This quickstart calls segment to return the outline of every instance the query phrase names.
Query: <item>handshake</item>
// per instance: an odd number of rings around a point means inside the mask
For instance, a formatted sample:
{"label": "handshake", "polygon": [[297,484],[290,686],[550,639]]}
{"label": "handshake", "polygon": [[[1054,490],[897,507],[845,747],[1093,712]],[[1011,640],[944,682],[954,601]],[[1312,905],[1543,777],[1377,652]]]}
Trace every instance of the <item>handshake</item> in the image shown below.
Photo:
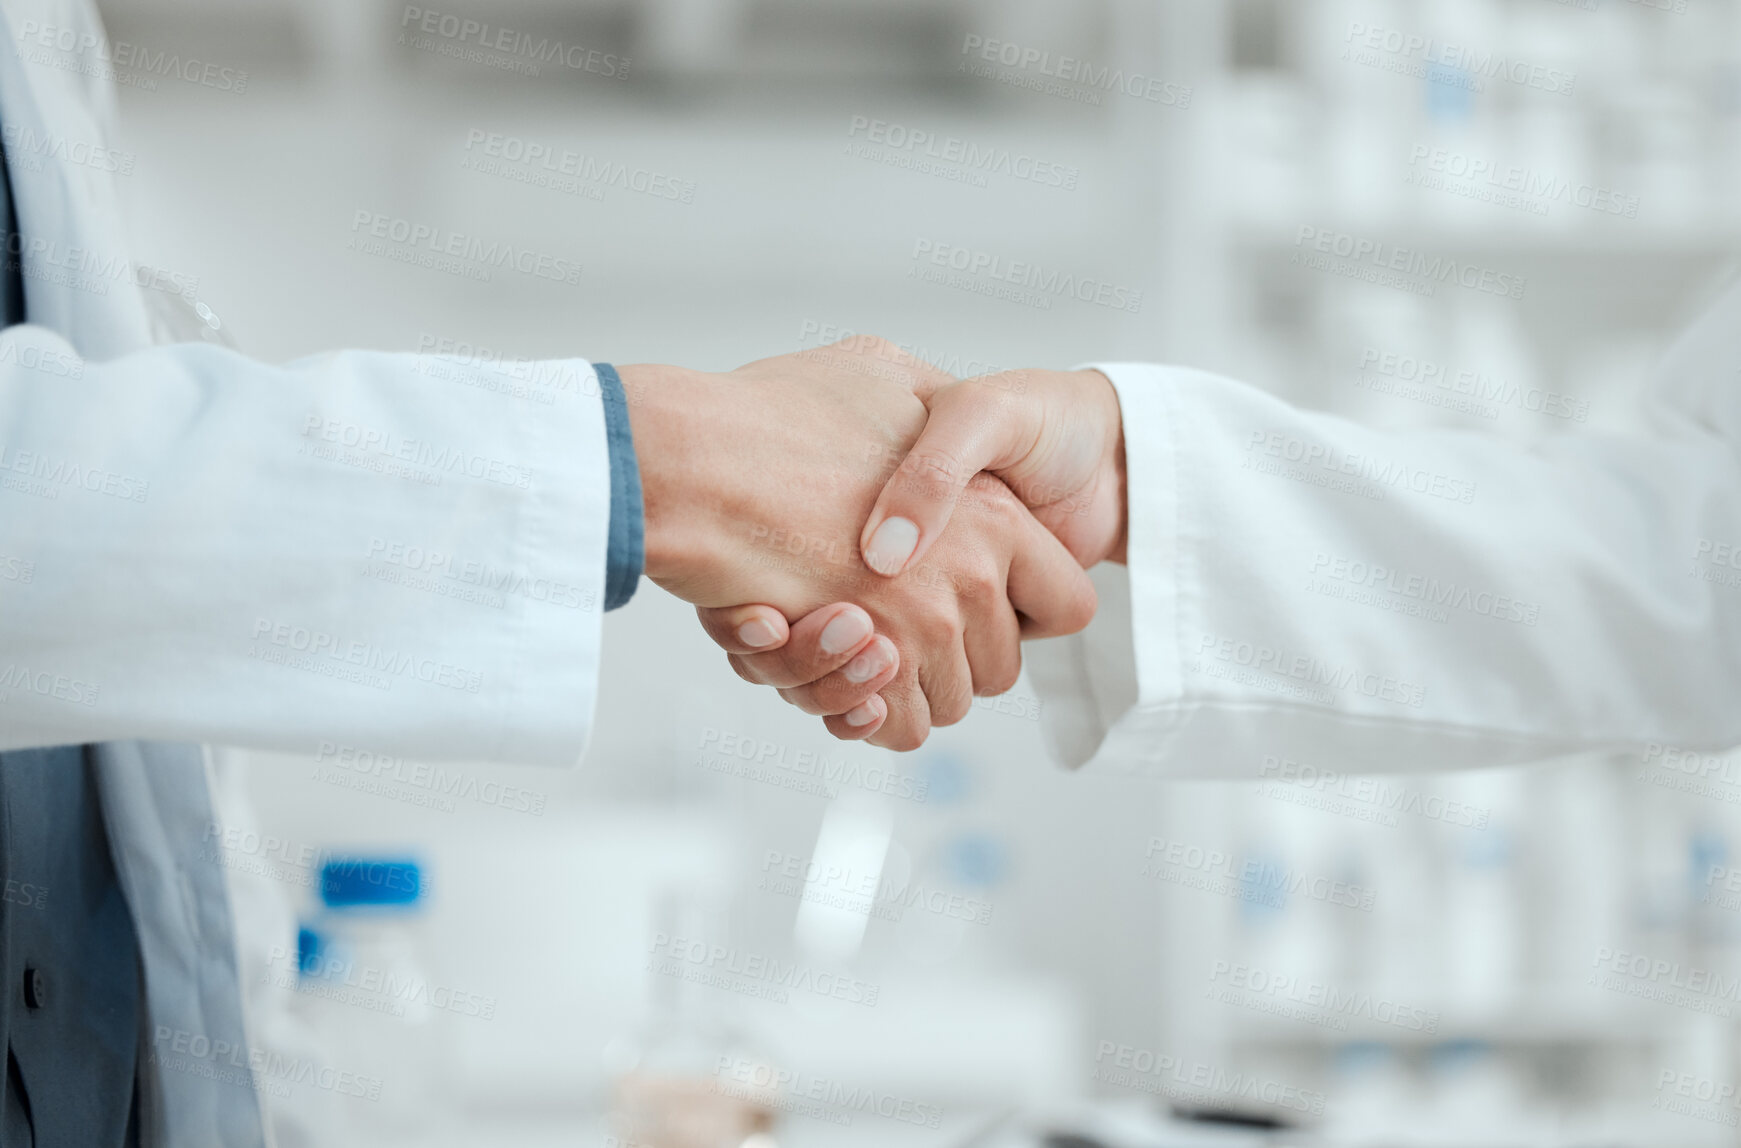
{"label": "handshake", "polygon": [[1020,639],[1074,634],[1090,622],[1097,602],[1085,569],[1103,560],[1124,562],[1127,528],[1124,445],[1119,403],[1112,384],[1098,372],[1019,371],[959,381],[878,339],[855,336],[830,346],[760,361],[720,375],[654,365],[620,367],[642,480],[646,572],[658,585],[696,605],[703,625],[745,680],[776,687],[787,701],[822,717],[833,735],[906,751],[920,746],[932,727],[953,724],[968,714],[973,698],[1011,689],[1021,669]]}

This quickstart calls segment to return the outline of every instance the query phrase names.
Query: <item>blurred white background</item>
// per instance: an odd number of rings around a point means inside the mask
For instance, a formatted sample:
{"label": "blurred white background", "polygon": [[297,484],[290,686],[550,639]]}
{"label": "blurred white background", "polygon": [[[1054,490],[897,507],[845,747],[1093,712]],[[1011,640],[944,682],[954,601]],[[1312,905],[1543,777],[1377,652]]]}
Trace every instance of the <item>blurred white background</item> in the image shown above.
{"label": "blurred white background", "polygon": [[[113,38],[248,75],[223,87],[135,67],[118,90],[136,258],[189,278],[244,350],[274,361],[346,346],[727,367],[856,331],[882,334],[956,371],[1122,359],[1188,362],[1244,378],[1290,400],[1392,427],[1444,422],[1523,439],[1625,426],[1654,357],[1730,271],[1741,235],[1741,6],[1733,0],[490,0],[303,0],[105,0]],[[1280,1121],[1325,1144],[1735,1144],[1741,868],[1741,759],[1586,760],[1452,777],[1335,778],[1336,762],[1284,763],[1248,784],[1176,783],[1051,765],[1027,684],[904,758],[830,742],[819,725],[735,678],[681,603],[649,585],[606,622],[606,676],[591,755],[568,771],[382,763],[336,751],[317,760],[237,755],[221,765],[231,806],[218,834],[258,951],[262,1041],[383,1082],[374,1101],[297,1079],[266,1082],[283,1144],[672,1144],[631,1124],[634,1095],[766,1093],[780,1144],[962,1144],[991,1116],[1014,1108],[1063,1125],[1120,1114],[1127,1143],[1174,1143],[1169,1108]],[[580,262],[576,285],[498,272],[483,282],[356,249],[363,212]],[[1063,297],[1000,299],[984,276],[922,282],[923,244],[965,248],[1142,292],[1134,313]],[[397,914],[332,913],[312,897],[307,858],[324,852],[419,860],[428,896]],[[1336,249],[1379,243],[1524,281],[1519,299],[1440,281],[1429,291],[1351,274]],[[917,132],[1016,162],[984,171],[907,146]],[[1464,68],[1422,66],[1411,34],[1465,46]],[[580,156],[567,176],[520,158],[529,145]],[[296,970],[297,926],[332,959]],[[580,50],[539,64],[524,45],[557,42]],[[1668,976],[1614,976],[1637,955]],[[1115,69],[1131,90],[1094,85]]]}

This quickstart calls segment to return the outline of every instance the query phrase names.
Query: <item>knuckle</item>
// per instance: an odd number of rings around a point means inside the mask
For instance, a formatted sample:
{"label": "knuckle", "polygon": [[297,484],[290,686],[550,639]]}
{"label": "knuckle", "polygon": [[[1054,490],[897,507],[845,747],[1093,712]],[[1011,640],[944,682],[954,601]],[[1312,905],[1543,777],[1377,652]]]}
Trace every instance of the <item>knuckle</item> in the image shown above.
{"label": "knuckle", "polygon": [[874,736],[874,727],[868,735],[865,730],[846,725],[840,716],[829,716],[824,718],[824,726],[828,733],[838,741],[851,742],[865,740],[870,736]]}
{"label": "knuckle", "polygon": [[976,561],[956,576],[955,585],[961,598],[974,603],[995,602],[1005,596],[1006,585],[999,569],[985,561]]}
{"label": "knuckle", "polygon": [[982,696],[996,696],[1007,692],[1014,687],[1020,676],[1020,660],[999,667],[987,675],[983,681],[976,681],[977,692]]}
{"label": "knuckle", "polygon": [[782,689],[778,691],[782,698],[803,712],[813,716],[820,716],[826,712],[826,707],[820,704],[814,689],[810,687],[800,686]]}
{"label": "knuckle", "polygon": [[[940,654],[952,650],[963,642],[965,630],[962,614],[945,598],[938,598],[929,602],[917,612],[913,623],[919,634],[921,648]],[[951,589],[954,581],[951,577]]]}
{"label": "knuckle", "polygon": [[944,680],[934,683],[927,691],[931,724],[938,727],[944,727],[956,724],[965,718],[972,708],[972,692],[970,683],[952,674]]}
{"label": "knuckle", "polygon": [[952,726],[963,720],[971,711],[971,699],[966,691],[953,691],[944,699],[933,703],[931,714],[932,725],[940,728]]}
{"label": "knuckle", "polygon": [[885,725],[884,731],[875,739],[875,744],[896,752],[910,752],[919,748],[925,741],[926,731],[910,726],[904,726],[890,731]]}
{"label": "knuckle", "polygon": [[1092,622],[1097,612],[1097,602],[1093,594],[1084,594],[1078,600],[1078,606],[1071,620],[1073,632],[1078,632],[1088,627]]}
{"label": "knuckle", "polygon": [[818,641],[795,643],[778,652],[779,679],[781,685],[799,685],[819,677],[819,664],[823,659]]}
{"label": "knuckle", "polygon": [[855,684],[849,682],[837,672],[806,689],[820,713],[833,714],[843,713],[868,697],[867,688],[871,683]]}
{"label": "knuckle", "polygon": [[1080,589],[1070,597],[1069,607],[1065,614],[1065,621],[1069,633],[1076,633],[1087,627],[1092,621],[1097,611],[1098,605],[1097,596],[1093,584],[1085,580]]}

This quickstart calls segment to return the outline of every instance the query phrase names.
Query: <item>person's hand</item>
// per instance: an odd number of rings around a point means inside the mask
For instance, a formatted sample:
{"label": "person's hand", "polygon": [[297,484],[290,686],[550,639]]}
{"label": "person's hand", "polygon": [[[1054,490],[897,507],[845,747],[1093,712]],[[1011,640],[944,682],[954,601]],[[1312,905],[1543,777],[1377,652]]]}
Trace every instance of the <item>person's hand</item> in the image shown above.
{"label": "person's hand", "polygon": [[941,386],[927,401],[930,416],[919,438],[882,491],[859,539],[867,566],[891,577],[923,560],[948,523],[961,494],[975,476],[984,470],[1000,476],[1085,568],[1104,560],[1124,562],[1126,545],[1125,459],[1120,406],[1111,381],[1095,370],[1068,372],[1018,370]]}
{"label": "person's hand", "polygon": [[[1122,419],[1112,384],[1098,372],[1012,372],[943,385],[927,401],[931,416],[917,443],[882,492],[861,537],[868,560],[875,542],[884,550],[872,564],[901,570],[922,561],[933,540],[944,530],[964,484],[985,469],[998,473],[1086,568],[1104,560],[1124,562],[1127,536]],[[820,645],[821,620],[849,607],[837,602],[787,628],[786,620],[768,607],[748,606],[703,617],[711,635],[732,653],[734,669],[751,680],[773,680],[789,700],[805,705],[817,693],[844,705],[858,696],[842,690],[838,670]],[[830,716],[827,726],[839,738],[859,737],[849,721]],[[758,645],[735,640],[736,626],[759,622],[767,628],[750,630]],[[878,529],[894,517],[913,525],[895,524],[878,540]],[[848,718],[872,722],[874,714],[861,710]],[[913,540],[912,556],[898,562],[907,540]]]}
{"label": "person's hand", "polygon": [[[728,654],[731,667],[746,681],[774,686],[784,699],[809,713],[822,716],[829,731],[840,740],[865,740],[878,733],[889,713],[886,701],[876,692],[893,677],[900,656],[887,636],[861,637],[874,631],[874,624],[863,609],[850,603],[836,603],[811,612],[792,625],[772,606],[758,605],[697,610],[704,629]],[[886,663],[884,672],[872,672]]]}
{"label": "person's hand", "polygon": [[[975,693],[1007,690],[1020,671],[1019,638],[1076,632],[1093,616],[1094,592],[1078,564],[999,481],[984,475],[957,492],[957,513],[899,578],[874,577],[863,565],[855,537],[891,467],[917,439],[927,416],[922,400],[947,378],[878,342],[860,341],[754,363],[722,376],[652,365],[621,368],[643,484],[647,573],[661,586],[703,608],[763,602],[788,619],[804,617],[829,602],[855,601],[872,623],[858,644],[824,657],[847,660],[815,682],[821,661],[793,661],[787,674],[812,673],[787,696],[815,712],[836,711],[830,728],[851,730],[844,718],[881,694],[875,743],[903,750],[921,744],[931,725],[948,725],[966,715]],[[752,680],[778,681],[741,658],[738,669]],[[814,625],[817,651],[829,623],[840,620],[834,614]],[[841,674],[832,693],[825,679]]]}

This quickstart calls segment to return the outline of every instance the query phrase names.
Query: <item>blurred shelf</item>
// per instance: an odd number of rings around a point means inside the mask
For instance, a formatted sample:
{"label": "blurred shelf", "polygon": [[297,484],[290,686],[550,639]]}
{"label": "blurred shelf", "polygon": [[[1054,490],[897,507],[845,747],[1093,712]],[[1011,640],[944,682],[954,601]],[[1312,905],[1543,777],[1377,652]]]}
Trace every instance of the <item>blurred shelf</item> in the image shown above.
{"label": "blurred shelf", "polygon": [[1706,231],[1652,228],[1570,228],[1563,230],[1451,227],[1435,222],[1405,223],[1375,227],[1350,219],[1320,221],[1310,217],[1289,227],[1244,224],[1230,228],[1229,243],[1234,249],[1260,258],[1313,249],[1303,243],[1296,245],[1302,227],[1308,226],[1385,246],[1448,255],[1492,254],[1534,258],[1552,257],[1617,260],[1723,258],[1741,255],[1741,225]]}
{"label": "blurred shelf", "polygon": [[[1281,1046],[1327,1047],[1359,1042],[1412,1046],[1442,1045],[1462,1041],[1514,1046],[1639,1044],[1675,1037],[1700,1023],[1728,1023],[1725,1019],[1694,1013],[1675,1015],[1670,1010],[1627,999],[1611,1002],[1553,984],[1522,993],[1514,1004],[1475,1010],[1448,1003],[1401,998],[1414,1012],[1438,1016],[1432,1032],[1366,1018],[1349,1018],[1346,1028],[1265,1013],[1242,1014],[1229,1025],[1236,1042]],[[1372,1000],[1397,1001],[1398,995],[1389,990],[1371,992]],[[1299,1012],[1325,1018],[1327,1010],[1299,1004]]]}

